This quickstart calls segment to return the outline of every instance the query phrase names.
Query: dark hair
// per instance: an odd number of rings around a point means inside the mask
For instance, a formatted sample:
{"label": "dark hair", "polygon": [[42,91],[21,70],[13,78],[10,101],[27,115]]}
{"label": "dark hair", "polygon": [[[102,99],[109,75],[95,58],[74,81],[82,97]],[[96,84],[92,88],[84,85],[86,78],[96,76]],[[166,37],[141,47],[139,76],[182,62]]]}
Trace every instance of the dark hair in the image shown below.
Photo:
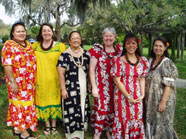
{"label": "dark hair", "polygon": [[54,34],[53,27],[51,24],[47,23],[43,23],[40,28],[39,33],[36,38],[36,40],[40,42],[43,41],[42,32],[43,26],[47,26],[50,27],[51,31],[52,29],[53,34],[52,38],[55,42],[57,39]]}
{"label": "dark hair", "polygon": [[125,55],[127,52],[125,46],[126,41],[129,39],[134,38],[137,44],[137,48],[135,54],[138,54],[136,55],[141,56],[141,54],[139,46],[138,38],[135,34],[131,33],[127,33],[123,41],[123,50],[121,56]]}
{"label": "dark hair", "polygon": [[[153,42],[153,47],[154,49],[154,45],[156,41],[160,41],[165,45],[163,46],[167,47],[167,42],[166,38],[162,37],[157,37]],[[155,58],[156,56],[153,50],[153,48],[150,53],[150,57]],[[169,56],[168,50],[167,48],[164,52],[164,54],[162,56],[170,57]]]}
{"label": "dark hair", "polygon": [[[80,32],[76,31],[71,31],[73,32],[70,32],[69,36],[68,40],[69,38],[69,42],[73,33],[78,33],[79,34],[81,38],[81,43],[80,45],[83,49],[83,42]],[[69,45],[70,45],[70,44],[69,43]]]}
{"label": "dark hair", "polygon": [[26,32],[26,29],[24,23],[22,21],[18,21],[14,23],[11,28],[10,35],[10,39],[12,40],[14,36],[13,37],[13,33],[14,31],[16,26],[20,25],[24,27],[24,28]]}

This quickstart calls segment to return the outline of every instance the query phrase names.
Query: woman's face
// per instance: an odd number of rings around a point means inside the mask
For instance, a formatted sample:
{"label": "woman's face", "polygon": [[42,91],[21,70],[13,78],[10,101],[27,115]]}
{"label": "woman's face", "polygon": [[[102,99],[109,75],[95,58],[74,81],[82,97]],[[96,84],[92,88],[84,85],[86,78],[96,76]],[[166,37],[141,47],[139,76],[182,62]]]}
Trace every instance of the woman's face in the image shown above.
{"label": "woman's face", "polygon": [[53,31],[52,30],[49,26],[45,25],[42,27],[42,36],[43,40],[47,40],[45,41],[50,40],[51,40],[53,35]]}
{"label": "woman's face", "polygon": [[26,31],[24,27],[25,26],[19,25],[18,25],[14,27],[14,31],[12,33],[13,37],[13,41],[14,40],[18,42],[24,42],[26,38]]}
{"label": "woman's face", "polygon": [[165,50],[166,50],[166,48],[163,43],[164,42],[158,40],[156,41],[155,42],[153,48],[153,50],[156,56],[162,56],[163,55]]}
{"label": "woman's face", "polygon": [[72,33],[69,41],[70,47],[75,48],[79,48],[79,47],[81,44],[81,37],[79,33],[75,32],[73,33]]}
{"label": "woman's face", "polygon": [[113,45],[115,41],[115,35],[109,32],[105,32],[107,33],[104,33],[103,37],[103,41],[105,46],[113,46]]}
{"label": "woman's face", "polygon": [[130,38],[126,40],[125,44],[125,48],[128,54],[134,54],[136,52],[138,45],[137,47],[137,43],[135,39],[136,38]]}

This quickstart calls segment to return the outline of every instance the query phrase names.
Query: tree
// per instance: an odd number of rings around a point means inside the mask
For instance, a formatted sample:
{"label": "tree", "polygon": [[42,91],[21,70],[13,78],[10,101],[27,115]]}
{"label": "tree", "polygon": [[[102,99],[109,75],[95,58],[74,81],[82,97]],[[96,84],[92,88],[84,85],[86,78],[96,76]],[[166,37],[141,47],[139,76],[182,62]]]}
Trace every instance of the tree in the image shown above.
{"label": "tree", "polygon": [[[58,39],[59,41],[60,37],[60,29],[65,25],[74,26],[84,21],[86,16],[86,11],[89,6],[90,3],[96,4],[97,3],[101,6],[103,7],[110,4],[110,0],[54,0],[56,1],[50,0],[16,0],[18,1],[12,0],[0,0],[0,4],[1,3],[6,7],[6,11],[10,14],[14,14],[16,12],[13,10],[19,10],[22,15],[21,19],[23,19],[27,24],[32,25],[40,24],[44,22],[48,22],[52,20],[54,21],[55,27],[55,32]],[[72,18],[69,18],[64,19],[63,16],[65,12],[67,15],[67,17],[69,16]],[[74,12],[69,14],[69,11],[73,11]],[[16,8],[12,8],[13,5]],[[73,23],[72,21],[73,18]]]}

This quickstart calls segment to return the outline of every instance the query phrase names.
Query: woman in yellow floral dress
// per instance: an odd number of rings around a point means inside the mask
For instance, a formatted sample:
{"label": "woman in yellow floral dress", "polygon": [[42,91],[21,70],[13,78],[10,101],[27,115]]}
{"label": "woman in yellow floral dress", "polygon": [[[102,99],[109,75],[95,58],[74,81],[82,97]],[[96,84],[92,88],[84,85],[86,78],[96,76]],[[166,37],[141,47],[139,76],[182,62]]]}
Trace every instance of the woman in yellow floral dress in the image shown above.
{"label": "woman in yellow floral dress", "polygon": [[33,136],[32,138],[26,130],[30,128],[32,131],[36,131],[37,121],[36,110],[34,102],[35,88],[36,84],[35,80],[36,76],[36,59],[33,48],[29,42],[25,40],[26,38],[26,32],[24,24],[21,22],[16,22],[12,27],[10,35],[11,40],[6,41],[3,48],[1,53],[2,57],[2,64],[4,68],[9,100],[9,105],[7,117],[7,126],[13,126],[14,128],[14,135],[16,135],[20,136],[20,139],[33,139]]}
{"label": "woman in yellow floral dress", "polygon": [[[56,126],[56,120],[57,118],[61,119],[62,117],[61,104],[61,98],[59,80],[58,76],[57,67],[56,67],[58,59],[61,53],[66,49],[65,45],[59,42],[55,41],[55,39],[53,35],[53,28],[50,24],[47,23],[43,24],[42,23],[39,33],[37,37],[37,42],[34,43],[33,46],[35,50],[37,62],[37,77],[36,82],[37,80],[36,93],[36,108],[38,120],[41,120],[45,122],[44,135],[49,135],[50,133],[55,134],[57,133]],[[50,124],[50,120],[51,118],[51,122]]]}

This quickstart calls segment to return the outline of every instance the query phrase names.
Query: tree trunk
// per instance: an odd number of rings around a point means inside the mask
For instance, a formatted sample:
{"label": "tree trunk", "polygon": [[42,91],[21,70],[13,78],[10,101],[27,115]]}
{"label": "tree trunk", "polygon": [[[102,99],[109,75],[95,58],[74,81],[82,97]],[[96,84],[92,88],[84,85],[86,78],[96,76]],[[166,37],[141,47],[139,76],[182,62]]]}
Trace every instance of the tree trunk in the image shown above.
{"label": "tree trunk", "polygon": [[185,38],[185,34],[184,32],[181,36],[181,59],[184,59],[184,50]]}
{"label": "tree trunk", "polygon": [[180,59],[180,48],[181,38],[181,34],[177,34],[179,35],[175,38],[177,38],[176,42],[177,40],[177,46],[176,44],[177,48],[177,59]]}
{"label": "tree trunk", "polygon": [[150,33],[148,34],[149,42],[148,55],[148,57],[150,57],[150,53],[152,48],[152,35]]}
{"label": "tree trunk", "polygon": [[172,39],[173,37],[172,42],[172,48],[171,51],[172,49],[171,58],[175,63],[175,53],[176,39],[176,35],[174,35],[176,34],[172,35]]}
{"label": "tree trunk", "polygon": [[60,20],[60,10],[59,12],[60,6],[58,5],[56,12],[56,19],[55,32],[56,37],[59,42],[61,38],[60,37],[61,21]]}
{"label": "tree trunk", "polygon": [[140,35],[141,44],[140,42],[141,46],[140,49],[142,56],[143,54],[143,34]]}

